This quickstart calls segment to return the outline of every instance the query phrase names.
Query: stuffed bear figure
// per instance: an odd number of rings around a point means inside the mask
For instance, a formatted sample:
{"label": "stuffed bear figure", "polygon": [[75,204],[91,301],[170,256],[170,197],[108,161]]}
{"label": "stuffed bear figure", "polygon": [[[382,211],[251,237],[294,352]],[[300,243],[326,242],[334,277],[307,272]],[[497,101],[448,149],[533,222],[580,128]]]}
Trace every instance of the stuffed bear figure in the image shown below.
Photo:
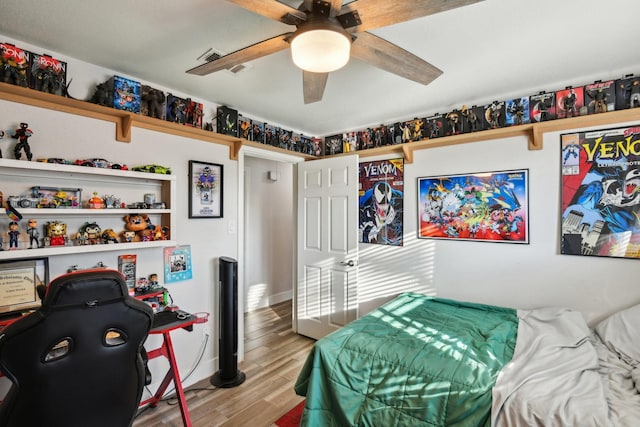
{"label": "stuffed bear figure", "polygon": [[153,227],[147,214],[129,214],[124,216],[125,228],[126,230],[135,232],[136,234],[132,241],[137,242],[150,240],[148,236]]}

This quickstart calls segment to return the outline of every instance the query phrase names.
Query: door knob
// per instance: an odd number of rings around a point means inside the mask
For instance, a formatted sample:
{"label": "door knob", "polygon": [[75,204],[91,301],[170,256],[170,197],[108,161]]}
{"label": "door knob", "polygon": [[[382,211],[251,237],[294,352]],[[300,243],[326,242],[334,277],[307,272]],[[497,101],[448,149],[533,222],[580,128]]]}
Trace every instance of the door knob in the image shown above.
{"label": "door knob", "polygon": [[355,262],[352,260],[348,260],[350,261],[344,261],[340,262],[341,265],[345,265],[350,267],[354,267],[355,266]]}

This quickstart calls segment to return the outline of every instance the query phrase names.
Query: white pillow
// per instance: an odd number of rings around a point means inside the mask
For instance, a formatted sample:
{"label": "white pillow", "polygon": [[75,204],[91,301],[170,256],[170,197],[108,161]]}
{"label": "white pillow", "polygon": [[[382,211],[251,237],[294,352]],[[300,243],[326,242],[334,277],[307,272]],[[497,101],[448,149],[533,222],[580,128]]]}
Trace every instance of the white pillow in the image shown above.
{"label": "white pillow", "polygon": [[610,350],[618,354],[618,356],[628,364],[632,366],[640,365],[640,303],[630,308],[615,313],[602,321],[596,326],[595,330],[602,341]]}
{"label": "white pillow", "polygon": [[639,394],[640,392],[640,366],[637,366],[632,370],[631,375],[633,381],[636,389]]}

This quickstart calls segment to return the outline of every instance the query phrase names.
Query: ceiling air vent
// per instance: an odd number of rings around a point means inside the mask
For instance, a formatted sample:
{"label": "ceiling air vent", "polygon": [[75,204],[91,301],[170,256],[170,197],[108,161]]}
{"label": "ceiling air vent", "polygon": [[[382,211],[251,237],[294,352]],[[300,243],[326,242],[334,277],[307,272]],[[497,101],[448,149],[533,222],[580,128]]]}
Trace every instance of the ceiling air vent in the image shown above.
{"label": "ceiling air vent", "polygon": [[[199,60],[203,59],[206,62],[204,63],[214,61],[226,55],[224,52],[210,48],[196,59]],[[246,64],[238,64],[226,70],[224,70],[233,75],[236,75],[245,71],[251,67]]]}

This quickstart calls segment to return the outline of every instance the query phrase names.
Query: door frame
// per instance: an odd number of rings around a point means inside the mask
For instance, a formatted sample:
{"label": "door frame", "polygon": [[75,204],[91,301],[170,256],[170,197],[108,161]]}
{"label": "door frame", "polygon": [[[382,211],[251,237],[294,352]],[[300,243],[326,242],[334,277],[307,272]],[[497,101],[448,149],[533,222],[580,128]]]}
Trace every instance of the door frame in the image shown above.
{"label": "door frame", "polygon": [[[245,303],[244,298],[245,270],[247,268],[245,264],[245,201],[245,156],[271,160],[284,163],[295,164],[306,161],[304,158],[296,156],[249,146],[243,145],[238,154],[238,190],[240,194],[238,198],[238,219],[237,230],[238,264],[240,268],[238,270],[238,312],[244,314]],[[297,332],[297,307],[296,300],[297,296],[296,283],[296,273],[295,268],[297,261],[297,254],[294,249],[294,255],[292,277],[293,289],[292,326],[295,332]],[[244,361],[244,315],[239,315],[237,328],[238,334],[238,343],[237,356],[239,361]],[[291,209],[295,211],[297,204],[297,180],[293,179],[293,188],[292,188],[294,199]],[[297,216],[294,214],[294,220],[297,221]],[[293,175],[297,176],[297,168]]]}

